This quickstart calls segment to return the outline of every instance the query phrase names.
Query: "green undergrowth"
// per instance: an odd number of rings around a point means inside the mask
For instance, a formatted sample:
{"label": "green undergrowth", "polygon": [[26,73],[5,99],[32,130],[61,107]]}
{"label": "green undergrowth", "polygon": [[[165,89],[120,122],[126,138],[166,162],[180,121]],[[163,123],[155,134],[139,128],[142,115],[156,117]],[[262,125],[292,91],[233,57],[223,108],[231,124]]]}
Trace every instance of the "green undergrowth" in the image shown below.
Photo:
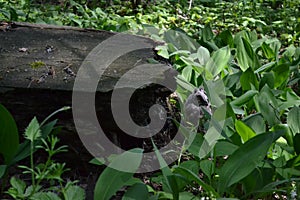
{"label": "green undergrowth", "polygon": [[[194,1],[189,9],[188,1],[159,1],[143,4],[134,9],[129,1],[115,2],[110,6],[92,1],[63,1],[44,4],[34,1],[0,1],[0,20],[25,21],[29,22],[76,26],[122,32],[126,31],[150,37],[165,42],[156,48],[158,55],[170,61],[179,74],[176,78],[178,83],[177,92],[181,106],[194,88],[203,87],[206,91],[210,101],[213,113],[203,125],[206,134],[198,133],[193,129],[183,126],[180,129],[185,142],[180,148],[180,158],[169,167],[156,148],[157,159],[162,169],[145,180],[135,178],[134,174],[141,162],[142,149],[134,149],[116,157],[100,176],[95,187],[94,198],[98,200],[110,200],[122,187],[126,189],[122,199],[181,199],[272,199],[298,199],[300,195],[300,88],[299,5],[299,1],[204,1]],[[10,163],[17,151],[17,138],[14,134],[14,149],[5,148],[2,153]],[[131,172],[123,172],[112,168],[119,163],[124,163],[124,167],[131,167]],[[0,165],[0,172],[3,177],[7,166]],[[96,158],[92,163],[101,165],[102,158]]]}

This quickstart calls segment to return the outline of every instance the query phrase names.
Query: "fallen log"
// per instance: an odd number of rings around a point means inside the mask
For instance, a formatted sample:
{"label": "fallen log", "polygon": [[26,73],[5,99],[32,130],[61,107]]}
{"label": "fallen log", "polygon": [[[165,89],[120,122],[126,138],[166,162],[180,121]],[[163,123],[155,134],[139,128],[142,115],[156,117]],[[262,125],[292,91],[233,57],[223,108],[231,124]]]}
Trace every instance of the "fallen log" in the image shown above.
{"label": "fallen log", "polygon": [[[171,93],[170,88],[175,89],[176,85],[173,72],[167,72],[168,66],[159,64],[150,66],[139,71],[131,71],[138,66],[149,64],[148,60],[158,57],[152,49],[158,44],[150,39],[137,36],[122,35],[119,39],[112,40],[110,53],[96,52],[103,57],[113,55],[124,48],[126,52],[113,58],[107,67],[95,67],[95,74],[89,64],[97,48],[118,34],[106,31],[60,26],[20,23],[13,23],[0,32],[0,90],[1,94],[0,103],[7,107],[15,117],[22,131],[34,115],[41,119],[60,107],[72,104],[72,92],[74,98],[74,90],[78,95],[96,97],[95,105],[100,125],[109,139],[124,149],[129,149],[143,146],[143,139],[124,133],[115,122],[111,107],[111,99],[113,91],[121,90],[126,97],[126,88],[132,88],[136,89],[130,98],[129,109],[130,115],[135,123],[141,126],[146,126],[151,121],[148,113],[151,106]],[[62,118],[61,123],[74,133],[75,128],[71,111],[57,117]],[[101,75],[94,92],[84,87],[89,87],[91,77]],[[81,80],[87,80],[87,82],[81,82],[81,87],[74,88],[74,81],[78,78],[79,68],[89,69],[81,72]],[[168,90],[162,85],[171,83]],[[145,48],[140,47],[135,49],[140,43],[144,44]],[[123,102],[123,97],[119,97],[119,103]],[[116,85],[122,77],[122,84]],[[100,60],[92,60],[93,62],[103,62]],[[94,75],[85,75],[86,72]],[[101,51],[107,51],[104,47]]]}

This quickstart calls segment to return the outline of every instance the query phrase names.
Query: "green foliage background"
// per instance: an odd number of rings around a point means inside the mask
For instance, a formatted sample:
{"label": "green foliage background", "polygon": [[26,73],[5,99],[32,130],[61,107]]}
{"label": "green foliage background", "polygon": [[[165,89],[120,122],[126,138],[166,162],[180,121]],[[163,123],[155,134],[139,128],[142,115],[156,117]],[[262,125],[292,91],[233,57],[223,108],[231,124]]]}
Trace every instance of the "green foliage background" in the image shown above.
{"label": "green foliage background", "polygon": [[[210,143],[209,138],[204,135],[190,132],[185,135],[194,135],[194,140],[189,147],[182,147],[182,155],[184,159],[169,167],[165,166],[163,158],[157,153],[158,161],[163,167],[161,171],[151,176],[148,184],[134,177],[134,173],[117,172],[108,167],[99,177],[95,190],[95,199],[110,199],[121,187],[128,187],[122,199],[199,199],[204,196],[212,199],[235,198],[243,199],[300,198],[300,107],[300,85],[300,49],[299,45],[300,29],[299,0],[214,1],[205,0],[185,1],[144,1],[134,4],[130,1],[80,1],[68,0],[55,2],[22,0],[18,1],[8,1],[0,0],[0,21],[19,21],[83,27],[146,35],[166,44],[155,48],[160,56],[170,60],[174,68],[179,71],[177,92],[183,101],[193,89],[202,85],[206,87],[208,82],[214,82],[216,89],[220,83],[224,84],[224,92],[215,90],[215,94],[208,94],[215,113],[212,117],[217,122],[206,130],[208,135],[213,133],[220,128],[214,125],[222,120],[224,126],[216,143]],[[200,146],[206,142],[211,145],[209,151],[203,153]],[[226,101],[217,101],[214,95],[222,95]],[[111,173],[124,179],[110,179]],[[219,119],[217,113],[224,113],[225,108],[225,118]],[[13,152],[7,152],[7,160],[11,159]],[[114,160],[112,164],[124,158],[125,154]],[[139,164],[138,160],[133,161],[135,169]],[[8,137],[3,132],[1,137]],[[155,184],[161,186],[158,190]],[[142,150],[134,149],[138,153]],[[106,196],[100,196],[104,192]]]}

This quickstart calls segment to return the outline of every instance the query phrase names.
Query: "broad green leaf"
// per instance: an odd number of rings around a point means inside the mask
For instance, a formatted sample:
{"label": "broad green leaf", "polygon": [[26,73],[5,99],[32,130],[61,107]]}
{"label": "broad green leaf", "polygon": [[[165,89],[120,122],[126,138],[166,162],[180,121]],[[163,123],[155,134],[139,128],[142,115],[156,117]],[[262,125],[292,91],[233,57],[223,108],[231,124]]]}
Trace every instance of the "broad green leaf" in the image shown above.
{"label": "broad green leaf", "polygon": [[65,199],[63,200],[83,200],[87,199],[85,197],[85,190],[82,188],[76,185],[71,185],[67,187],[65,191],[65,196],[64,194]]}
{"label": "broad green leaf", "polygon": [[[30,144],[29,140],[27,140],[20,144],[17,152],[16,155],[13,160],[12,163],[15,163],[21,160],[22,160],[30,155]],[[50,134],[54,127],[57,121],[58,120],[54,120],[41,127],[41,129],[42,137],[39,139],[46,139],[49,134]],[[41,144],[41,141],[39,140],[35,142],[35,147]],[[35,153],[36,149],[36,147],[34,150]]]}
{"label": "broad green leaf", "polygon": [[58,195],[53,192],[38,192],[36,193],[29,199],[34,200],[61,200],[61,199]]}
{"label": "broad green leaf", "polygon": [[230,31],[228,30],[224,30],[226,31],[222,31],[219,35],[217,35],[215,39],[216,43],[219,47],[223,47],[229,45],[232,49],[233,45],[234,41],[233,42],[233,37]]}
{"label": "broad green leaf", "polygon": [[223,141],[221,140],[216,143],[214,152],[216,156],[227,156],[232,154],[232,153],[238,149],[238,146],[227,141]]}
{"label": "broad green leaf", "polygon": [[7,165],[0,165],[0,180],[2,178],[6,171],[7,167]]}
{"label": "broad green leaf", "polygon": [[140,199],[140,200],[144,199],[147,200],[149,196],[148,190],[146,185],[142,183],[137,183],[128,189],[125,193],[122,198],[122,200],[136,200]]}
{"label": "broad green leaf", "polygon": [[181,50],[189,50],[187,51],[192,52],[196,51],[199,46],[199,45],[196,41],[180,31],[169,30],[165,32],[164,33],[164,38],[167,43],[172,43],[175,47],[176,49]]}
{"label": "broad green leaf", "polygon": [[249,68],[253,68],[251,69],[255,70],[261,67],[260,63],[251,45],[246,39],[241,37],[241,38],[238,39],[237,46],[237,58],[238,64],[239,64],[242,71],[246,71]]}
{"label": "broad green leaf", "polygon": [[299,154],[300,156],[300,144],[299,146],[300,142],[300,133],[297,133],[294,137],[293,139],[294,149],[298,156]]}
{"label": "broad green leaf", "polygon": [[206,24],[204,28],[201,29],[202,36],[202,40],[204,41],[208,41],[213,39],[214,35],[214,34],[209,24]]}
{"label": "broad green leaf", "polygon": [[181,161],[180,166],[190,170],[196,174],[198,173],[200,168],[199,163],[198,161],[193,160],[189,160],[187,161],[182,162]]}
{"label": "broad green leaf", "polygon": [[88,162],[91,164],[98,165],[100,166],[105,164],[105,159],[103,158],[94,158]]}
{"label": "broad green leaf", "polygon": [[249,68],[244,72],[243,72],[240,78],[240,82],[243,90],[246,91],[251,89],[251,85],[255,86],[256,89],[258,89],[258,81],[256,76],[251,68]]}
{"label": "broad green leaf", "polygon": [[277,66],[273,69],[274,75],[274,87],[276,88],[282,85],[282,84],[286,84],[288,81],[290,74],[289,66],[291,65],[288,64],[282,64]]}
{"label": "broad green leaf", "polygon": [[294,136],[292,132],[288,126],[287,124],[275,124],[277,125],[273,126],[271,130],[274,131],[282,130],[284,133],[284,138],[287,142],[288,145],[292,147],[293,145],[293,138]]}
{"label": "broad green leaf", "polygon": [[174,55],[179,55],[187,57],[191,54],[189,51],[185,50],[178,50],[174,52],[169,55],[170,57]]}
{"label": "broad green leaf", "polygon": [[263,53],[268,60],[275,60],[275,53],[269,45],[264,42],[261,46]]}
{"label": "broad green leaf", "polygon": [[184,78],[187,82],[190,82],[192,77],[193,72],[193,68],[190,66],[186,66],[182,71],[182,73],[181,73]]}
{"label": "broad green leaf", "polygon": [[209,160],[205,159],[207,160],[201,160],[200,163],[200,168],[205,175],[209,178],[210,181],[212,174],[214,174],[215,169],[214,165],[213,160]]}
{"label": "broad green leaf", "polygon": [[253,72],[256,74],[264,71],[268,69],[273,67],[276,63],[277,62],[272,61],[274,62],[269,62],[262,66]]}
{"label": "broad green leaf", "polygon": [[206,48],[201,46],[200,48],[199,46],[197,53],[197,57],[199,61],[200,65],[205,66],[208,61],[210,58],[210,52]]}
{"label": "broad green leaf", "polygon": [[24,194],[25,197],[30,197],[28,196],[32,195],[33,191],[35,191],[35,193],[39,192],[41,190],[42,186],[38,185],[37,184],[35,188],[33,185],[31,185],[27,187]]}
{"label": "broad green leaf", "polygon": [[250,139],[232,154],[222,167],[220,173],[220,175],[218,187],[218,191],[221,195],[225,192],[227,188],[241,180],[245,177],[249,175],[259,164],[263,160],[267,153],[272,143],[276,141],[279,137],[284,134],[280,131],[276,132],[269,132],[258,135]]}
{"label": "broad green leaf", "polygon": [[15,177],[13,177],[10,179],[10,183],[13,188],[16,189],[17,193],[20,194],[24,194],[26,187],[26,183],[22,180]]}
{"label": "broad green leaf", "polygon": [[243,105],[250,101],[257,93],[258,95],[258,91],[252,90],[250,90],[248,91],[236,99],[230,102],[231,105],[234,106],[238,106],[238,107]]}
{"label": "broad green leaf", "polygon": [[259,88],[261,88],[265,86],[266,85],[268,85],[270,89],[271,88],[273,89],[275,85],[275,77],[273,72],[263,72],[262,75],[262,77],[259,84]]}
{"label": "broad green leaf", "polygon": [[18,130],[15,122],[13,118],[9,112],[5,107],[0,104],[0,157],[2,153],[2,155],[4,159],[4,163],[6,164],[10,164],[18,149],[19,145],[19,139]]}
{"label": "broad green leaf", "polygon": [[230,52],[230,48],[227,46],[217,50],[208,61],[205,66],[205,67],[213,76],[214,77],[220,73],[222,71],[223,71],[228,64],[231,55]]}
{"label": "broad green leaf", "polygon": [[280,123],[279,118],[279,114],[277,109],[278,107],[276,97],[275,99],[274,95],[271,90],[267,85],[265,85],[257,96],[257,101],[258,111],[260,111],[263,116],[266,121],[267,119],[268,124],[271,126],[275,125]]}
{"label": "broad green leaf", "polygon": [[[127,151],[120,155],[115,158],[110,164],[101,174],[97,181],[94,191],[94,199],[101,200],[108,200],[131,179],[133,178],[133,175],[137,169],[138,169],[142,159],[142,149],[134,149]],[[122,169],[124,171],[116,170],[118,169]]]}
{"label": "broad green leaf", "polygon": [[169,59],[169,54],[167,46],[158,46],[154,49],[158,50],[157,54],[160,56],[164,58]]}
{"label": "broad green leaf", "polygon": [[293,107],[289,112],[287,118],[287,122],[290,128],[294,134],[299,133],[300,133],[300,108],[298,107]]}
{"label": "broad green leaf", "polygon": [[243,122],[248,126],[257,134],[263,133],[266,132],[266,125],[262,116],[260,113],[256,113],[254,114],[253,114],[243,119]]}
{"label": "broad green leaf", "polygon": [[202,181],[198,175],[194,173],[190,170],[180,166],[175,169],[175,172],[180,174],[186,177],[190,180],[191,180],[195,181],[198,185],[202,186],[202,187],[204,190],[205,191],[211,195],[211,197],[219,197],[219,194],[215,191],[213,187],[207,184],[203,181]]}
{"label": "broad green leaf", "polygon": [[285,56],[289,58],[293,58],[291,57],[295,54],[296,50],[296,48],[293,44],[291,45],[287,48],[283,54],[283,56]]}
{"label": "broad green leaf", "polygon": [[32,143],[35,140],[39,139],[41,137],[41,133],[40,126],[36,118],[37,117],[34,117],[29,124],[25,131],[25,138],[31,141]]}
{"label": "broad green leaf", "polygon": [[161,200],[159,199],[165,200],[169,200],[173,199],[173,195],[169,193],[162,191],[158,191],[157,194],[158,198],[156,199],[158,199]]}
{"label": "broad green leaf", "polygon": [[196,200],[200,198],[196,197],[193,193],[187,192],[182,192],[180,193],[179,194],[179,199],[182,200]]}
{"label": "broad green leaf", "polygon": [[283,185],[287,183],[295,182],[299,182],[300,180],[300,178],[288,178],[288,179],[272,182],[266,185],[260,190],[257,192],[275,192],[279,190],[277,189],[283,187],[279,185]]}
{"label": "broad green leaf", "polygon": [[171,170],[168,166],[161,154],[159,150],[157,148],[153,141],[152,142],[152,143],[154,147],[155,152],[161,168],[161,170],[163,174],[164,180],[166,184],[167,189],[172,193],[173,197],[174,200],[179,200],[179,192],[177,183],[176,179]]}
{"label": "broad green leaf", "polygon": [[182,75],[178,75],[176,78],[177,86],[176,93],[177,91],[180,100],[184,102],[187,98],[189,94],[193,92],[195,88],[195,86],[185,80]]}
{"label": "broad green leaf", "polygon": [[271,48],[274,53],[274,59],[278,60],[279,52],[279,51],[281,47],[281,43],[277,38],[274,38],[266,40],[265,44],[266,43]]}
{"label": "broad green leaf", "polygon": [[194,139],[188,149],[188,151],[194,155],[194,156],[199,157],[200,149],[204,141],[204,138],[202,134],[196,134]]}
{"label": "broad green leaf", "polygon": [[288,178],[297,176],[298,178],[300,175],[300,171],[294,168],[277,168],[276,171],[277,173],[286,179],[288,179]]}
{"label": "broad green leaf", "polygon": [[241,121],[237,120],[236,120],[235,124],[235,128],[238,133],[241,137],[243,141],[244,142],[248,141],[248,140],[256,135],[254,131],[249,127]]}
{"label": "broad green leaf", "polygon": [[242,38],[246,39],[249,43],[254,44],[257,40],[258,42],[257,33],[255,31],[251,31],[253,32],[242,30],[244,31],[241,31],[235,34],[234,39],[234,44],[237,45],[240,39],[241,38]]}

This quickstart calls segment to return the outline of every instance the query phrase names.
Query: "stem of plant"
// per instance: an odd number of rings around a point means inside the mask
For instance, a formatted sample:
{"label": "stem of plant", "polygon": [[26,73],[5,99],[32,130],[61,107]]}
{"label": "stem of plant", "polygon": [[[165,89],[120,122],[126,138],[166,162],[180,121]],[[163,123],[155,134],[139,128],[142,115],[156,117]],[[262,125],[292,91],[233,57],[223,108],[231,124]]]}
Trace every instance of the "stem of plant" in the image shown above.
{"label": "stem of plant", "polygon": [[63,111],[70,109],[72,107],[66,106],[64,107],[63,107],[59,109],[52,113],[44,120],[43,121],[40,125],[41,128],[51,117],[60,112]]}
{"label": "stem of plant", "polygon": [[185,150],[185,147],[186,139],[185,139],[182,146],[178,160],[178,167],[180,164],[182,155]]}
{"label": "stem of plant", "polygon": [[[52,155],[49,155],[45,165],[41,174],[44,174],[48,167],[51,161],[52,157]],[[39,181],[38,179],[36,185],[39,185],[42,180],[43,179],[39,179]]]}
{"label": "stem of plant", "polygon": [[[33,154],[34,148],[34,141],[31,141],[30,148],[30,161],[31,169],[33,170],[34,168]],[[32,170],[31,175],[33,188],[32,195],[34,192],[36,187],[35,183],[34,170],[33,172]]]}

